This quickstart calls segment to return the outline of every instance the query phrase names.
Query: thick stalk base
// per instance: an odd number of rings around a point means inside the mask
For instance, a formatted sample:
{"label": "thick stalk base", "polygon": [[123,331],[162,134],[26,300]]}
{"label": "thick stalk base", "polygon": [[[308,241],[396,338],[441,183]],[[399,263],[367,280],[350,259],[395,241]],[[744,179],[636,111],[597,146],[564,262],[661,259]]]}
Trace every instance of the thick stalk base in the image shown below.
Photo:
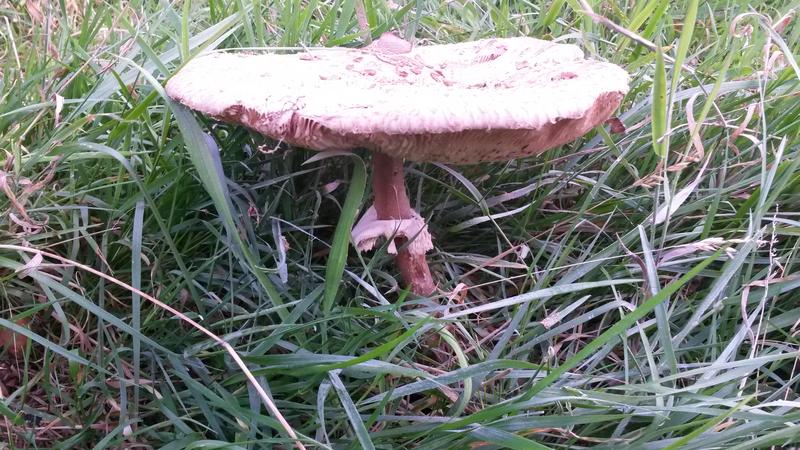
{"label": "thick stalk base", "polygon": [[[396,257],[396,262],[404,281],[411,292],[420,296],[430,296],[435,292],[437,287],[432,277],[425,255],[415,255],[408,252],[409,251],[401,250]],[[396,245],[402,245],[400,239],[396,239]]]}

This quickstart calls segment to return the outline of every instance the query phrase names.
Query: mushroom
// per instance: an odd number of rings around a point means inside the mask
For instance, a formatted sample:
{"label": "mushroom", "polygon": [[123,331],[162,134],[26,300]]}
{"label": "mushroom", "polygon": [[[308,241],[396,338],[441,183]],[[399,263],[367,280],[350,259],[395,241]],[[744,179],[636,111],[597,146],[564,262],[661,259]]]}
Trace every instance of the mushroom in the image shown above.
{"label": "mushroom", "polygon": [[213,53],[195,58],[167,82],[167,95],[187,106],[223,121],[240,124],[267,136],[301,147],[321,151],[363,148],[372,151],[372,183],[374,202],[353,230],[352,239],[359,250],[370,250],[381,236],[390,239],[387,250],[396,254],[396,263],[406,285],[413,292],[427,297],[437,289],[424,254],[433,247],[425,222],[411,207],[404,183],[403,160],[463,164],[509,160],[534,155],[576,139],[610,118],[628,89],[628,74],[614,64],[586,59],[579,47],[525,37],[488,39],[464,43],[415,47],[393,34],[385,34],[369,46],[359,49],[342,48],[312,49],[296,54]]}

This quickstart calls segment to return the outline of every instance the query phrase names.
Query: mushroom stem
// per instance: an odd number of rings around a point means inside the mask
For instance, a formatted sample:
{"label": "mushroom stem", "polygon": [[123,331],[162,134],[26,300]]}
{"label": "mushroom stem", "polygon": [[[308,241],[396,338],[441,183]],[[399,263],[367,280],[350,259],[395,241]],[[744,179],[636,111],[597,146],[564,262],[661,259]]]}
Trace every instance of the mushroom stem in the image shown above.
{"label": "mushroom stem", "polygon": [[[386,155],[375,151],[372,156],[373,166],[373,186],[374,206],[379,220],[398,219],[409,219],[413,217],[409,199],[407,198],[403,169],[403,160]],[[396,262],[404,282],[413,293],[422,296],[428,296],[436,290],[436,286],[432,278],[430,270],[424,254],[411,254],[407,248],[402,248],[406,242],[405,238],[399,238],[395,238],[395,244],[399,249],[396,258]]]}

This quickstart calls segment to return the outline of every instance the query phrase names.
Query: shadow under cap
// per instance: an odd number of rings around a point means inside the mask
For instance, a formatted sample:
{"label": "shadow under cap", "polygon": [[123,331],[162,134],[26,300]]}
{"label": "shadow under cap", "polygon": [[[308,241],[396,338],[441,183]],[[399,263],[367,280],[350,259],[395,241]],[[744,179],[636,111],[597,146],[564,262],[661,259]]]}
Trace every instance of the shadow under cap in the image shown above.
{"label": "shadow under cap", "polygon": [[510,38],[418,47],[404,53],[384,52],[377,43],[363,49],[321,49],[295,54],[250,54],[216,53],[195,58],[167,83],[167,94],[187,106],[225,121],[241,124],[270,137],[313,150],[344,150],[360,147],[409,160],[463,164],[514,159],[533,155],[576,139],[610,117],[628,90],[628,74],[616,65],[585,59],[579,47],[529,38]]}

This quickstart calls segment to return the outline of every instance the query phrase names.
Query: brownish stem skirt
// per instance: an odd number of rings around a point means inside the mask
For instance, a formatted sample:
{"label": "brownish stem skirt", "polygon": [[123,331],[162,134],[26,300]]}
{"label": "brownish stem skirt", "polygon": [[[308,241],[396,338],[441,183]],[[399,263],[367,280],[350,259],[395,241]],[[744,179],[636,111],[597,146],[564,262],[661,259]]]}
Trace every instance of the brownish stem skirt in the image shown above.
{"label": "brownish stem skirt", "polygon": [[[374,206],[379,220],[394,219],[404,219],[412,217],[410,203],[406,193],[402,159],[395,158],[375,152],[372,157],[373,163],[373,184]],[[405,249],[401,249],[395,259],[404,282],[411,292],[421,296],[428,296],[436,290],[425,255],[412,255]],[[407,241],[403,238],[396,238],[395,243],[399,250]]]}

